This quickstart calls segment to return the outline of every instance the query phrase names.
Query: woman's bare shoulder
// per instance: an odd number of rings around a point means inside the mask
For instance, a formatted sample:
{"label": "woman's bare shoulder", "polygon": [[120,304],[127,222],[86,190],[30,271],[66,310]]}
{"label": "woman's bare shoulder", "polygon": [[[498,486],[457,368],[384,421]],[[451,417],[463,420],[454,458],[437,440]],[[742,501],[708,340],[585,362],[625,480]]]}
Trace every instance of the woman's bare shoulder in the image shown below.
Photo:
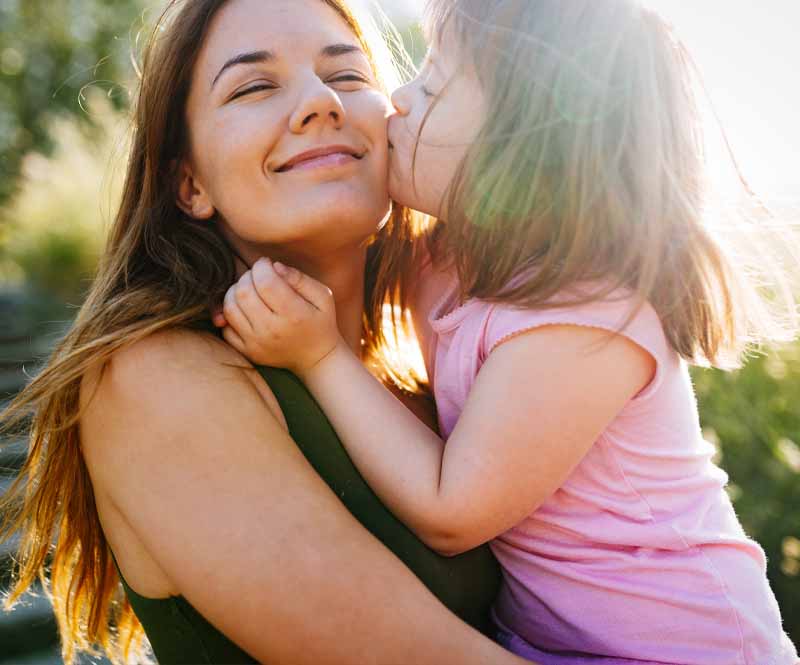
{"label": "woman's bare shoulder", "polygon": [[234,404],[251,402],[262,409],[264,405],[280,426],[285,430],[285,420],[275,397],[267,384],[250,362],[222,340],[207,332],[176,328],[157,332],[116,351],[104,366],[87,373],[83,380],[81,392],[82,422],[104,421],[106,432],[109,425],[122,424],[121,414],[139,414],[143,426],[167,430],[184,422],[188,418],[195,422],[210,418]]}
{"label": "woman's bare shoulder", "polygon": [[109,362],[107,368],[115,377],[136,382],[153,378],[154,374],[162,378],[175,374],[179,376],[196,371],[218,373],[223,375],[235,370],[239,371],[252,369],[252,365],[239,353],[220,339],[210,333],[183,328],[170,328],[147,336],[116,351]]}

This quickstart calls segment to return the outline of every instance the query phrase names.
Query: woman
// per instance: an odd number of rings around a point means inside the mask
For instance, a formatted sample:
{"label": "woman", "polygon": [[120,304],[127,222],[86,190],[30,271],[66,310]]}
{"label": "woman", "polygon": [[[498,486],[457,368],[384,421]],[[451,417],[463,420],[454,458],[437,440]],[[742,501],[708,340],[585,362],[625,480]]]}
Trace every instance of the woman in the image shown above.
{"label": "woman", "polygon": [[[377,357],[381,308],[388,294],[400,294],[374,263],[365,286],[366,244],[387,214],[387,103],[368,44],[348,9],[338,0],[187,0],[171,21],[158,24],[156,44],[145,56],[131,159],[122,203],[96,283],[73,328],[48,365],[12,406],[5,425],[18,424],[27,407],[34,410],[31,450],[18,483],[4,499],[5,509],[21,498],[21,510],[7,515],[3,535],[22,530],[19,573],[12,601],[42,572],[54,538],[50,580],[67,660],[99,643],[114,660],[127,660],[138,648],[142,630],[132,610],[136,609],[161,662],[378,663],[521,663],[448,611],[405,566],[347,512],[343,503],[410,566],[447,605],[477,626],[494,590],[496,570],[484,552],[448,562],[434,556],[377,505],[349,464],[316,406],[289,375],[256,369],[207,330],[208,311],[247,265],[263,253],[294,264],[333,287],[342,332],[355,350],[363,344],[364,358]],[[410,232],[408,214],[397,209],[378,237]]]}

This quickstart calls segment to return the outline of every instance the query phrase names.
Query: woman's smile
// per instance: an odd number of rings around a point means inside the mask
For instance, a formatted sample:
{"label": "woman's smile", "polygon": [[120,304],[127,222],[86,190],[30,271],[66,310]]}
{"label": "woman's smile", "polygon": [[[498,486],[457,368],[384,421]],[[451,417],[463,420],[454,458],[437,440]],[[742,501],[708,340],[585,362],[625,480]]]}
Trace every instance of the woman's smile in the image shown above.
{"label": "woman's smile", "polygon": [[226,4],[214,17],[212,30],[199,55],[187,106],[192,149],[185,162],[185,172],[192,177],[184,189],[196,199],[192,207],[210,218],[213,214],[226,238],[241,256],[257,258],[278,246],[299,245],[312,256],[327,255],[344,247],[359,247],[375,232],[389,209],[386,122],[390,104],[371,67],[367,53],[341,16],[330,6],[317,0],[242,0]]}
{"label": "woman's smile", "polygon": [[338,169],[356,164],[364,157],[367,151],[341,145],[335,145],[311,149],[296,155],[276,169],[276,173],[302,172]]}

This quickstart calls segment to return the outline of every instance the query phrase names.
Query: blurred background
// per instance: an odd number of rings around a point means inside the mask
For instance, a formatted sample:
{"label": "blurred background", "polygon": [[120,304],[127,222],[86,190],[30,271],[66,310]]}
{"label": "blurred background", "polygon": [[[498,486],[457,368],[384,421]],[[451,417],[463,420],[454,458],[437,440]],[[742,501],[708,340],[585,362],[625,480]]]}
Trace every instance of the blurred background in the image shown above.
{"label": "blurred background", "polygon": [[[0,0],[0,400],[7,401],[21,386],[71,320],[88,286],[115,207],[126,157],[127,111],[135,85],[133,59],[140,31],[157,15],[161,2],[141,0]],[[744,176],[773,213],[770,223],[784,225],[787,233],[795,233],[800,219],[800,129],[798,125],[800,45],[794,30],[800,22],[800,4],[793,0],[645,0],[672,20],[694,55],[705,82],[706,92]],[[718,447],[718,463],[730,474],[729,492],[746,531],[762,545],[768,556],[768,573],[791,638],[800,642],[800,342],[755,357],[742,370],[732,373],[693,369],[705,436]],[[0,613],[0,664],[59,663],[56,630],[45,598],[30,597],[12,613]],[[398,26],[413,57],[419,62],[425,49],[417,21],[424,0],[385,0],[377,3]],[[708,158],[721,186],[736,201],[736,178],[720,134],[709,145]],[[7,487],[19,463],[25,442],[11,442],[0,450],[0,492]],[[12,544],[0,547],[0,592],[7,588]]]}

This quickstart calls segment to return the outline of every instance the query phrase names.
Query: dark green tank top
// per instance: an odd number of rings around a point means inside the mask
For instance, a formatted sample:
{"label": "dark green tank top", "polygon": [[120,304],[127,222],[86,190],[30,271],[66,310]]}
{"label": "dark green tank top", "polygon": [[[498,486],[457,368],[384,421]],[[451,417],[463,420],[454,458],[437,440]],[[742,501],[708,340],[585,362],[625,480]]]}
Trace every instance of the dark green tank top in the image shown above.
{"label": "dark green tank top", "polygon": [[[488,612],[498,590],[500,579],[499,567],[486,545],[456,557],[446,558],[433,552],[387,510],[358,473],[325,415],[301,382],[291,372],[269,368],[258,369],[274,393],[284,413],[291,436],[314,468],[358,521],[405,563],[412,572],[449,608],[466,622],[484,632],[488,632]],[[122,580],[127,595],[138,618],[143,625],[157,659],[162,665],[181,664],[236,664],[257,662],[214,627],[182,597],[152,599],[139,596]],[[254,592],[243,588],[242,594]]]}

